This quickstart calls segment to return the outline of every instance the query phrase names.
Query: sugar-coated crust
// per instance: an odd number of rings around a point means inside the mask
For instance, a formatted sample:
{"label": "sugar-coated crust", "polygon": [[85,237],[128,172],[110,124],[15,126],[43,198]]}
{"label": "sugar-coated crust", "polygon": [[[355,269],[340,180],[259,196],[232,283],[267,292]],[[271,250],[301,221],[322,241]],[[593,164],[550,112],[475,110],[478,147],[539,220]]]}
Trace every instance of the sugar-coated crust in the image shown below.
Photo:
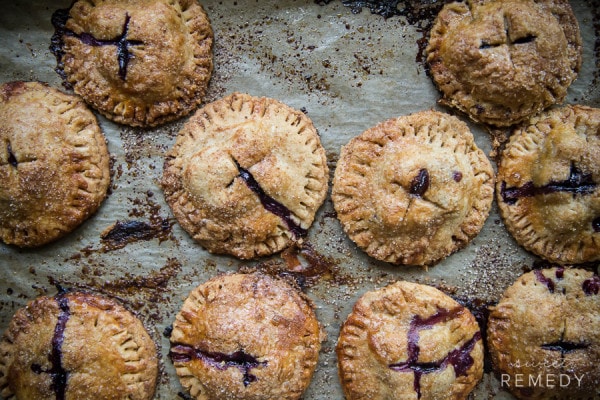
{"label": "sugar-coated crust", "polygon": [[[437,289],[426,285],[400,281],[381,289],[365,293],[355,304],[352,312],[342,326],[336,349],[338,358],[339,375],[346,400],[439,399],[454,400],[465,399],[483,375],[483,346],[477,321],[468,310]],[[456,363],[456,368],[450,360],[458,354],[464,363]]]}
{"label": "sugar-coated crust", "polygon": [[522,121],[554,104],[562,103],[569,87],[579,72],[582,56],[582,42],[577,21],[568,0],[491,0],[459,2],[446,4],[437,17],[432,28],[427,49],[427,59],[433,80],[442,93],[441,103],[451,106],[467,114],[475,121],[498,126],[509,126]]}
{"label": "sugar-coated crust", "polygon": [[[282,280],[258,273],[250,274],[227,274],[216,277],[202,284],[192,291],[184,303],[174,322],[171,337],[171,356],[182,385],[190,392],[192,398],[200,400],[276,400],[299,399],[309,384],[317,364],[320,348],[324,335],[310,303],[297,290]],[[217,360],[231,359],[235,356],[238,361],[227,364]],[[243,367],[242,363],[251,361],[255,364]],[[181,359],[182,352],[191,357]]]}
{"label": "sugar-coated crust", "polygon": [[[131,126],[151,127],[182,117],[201,105],[213,68],[212,48],[214,39],[210,22],[206,13],[197,0],[107,0],[89,1],[79,0],[72,5],[62,38],[63,44],[61,61],[68,81],[83,99],[109,119]],[[113,41],[122,37],[132,43],[126,48],[130,55],[125,69],[120,69],[117,46],[113,44],[100,44],[92,41]]]}
{"label": "sugar-coated crust", "polygon": [[500,211],[507,228],[517,241],[528,250],[552,262],[565,265],[596,261],[600,259],[600,109],[574,105],[551,109],[533,118],[527,123],[515,129],[504,151],[498,168],[497,197]]}
{"label": "sugar-coated crust", "polygon": [[[374,258],[395,264],[422,265],[433,264],[466,245],[481,229],[489,213],[493,199],[494,175],[490,161],[476,145],[468,126],[457,118],[446,113],[430,110],[386,121],[367,130],[343,147],[334,176],[332,197],[337,215],[345,231],[356,244]],[[420,175],[426,181],[419,189],[414,186]]]}
{"label": "sugar-coated crust", "polygon": [[78,97],[64,93],[39,82],[9,82],[0,86],[0,238],[5,243],[25,247],[39,246],[55,240],[69,233],[96,211],[105,197],[110,182],[109,157],[105,139],[93,114]]}
{"label": "sugar-coated crust", "polygon": [[600,292],[600,278],[589,271],[572,268],[550,268],[526,273],[507,289],[497,306],[491,308],[488,323],[488,344],[494,367],[500,379],[503,389],[509,390],[519,399],[600,399]]}
{"label": "sugar-coated crust", "polygon": [[[114,399],[151,400],[154,394],[158,370],[156,347],[143,325],[136,317],[112,299],[88,293],[75,292],[49,297],[39,297],[16,312],[0,342],[0,396],[8,400],[26,399],[55,400],[59,392],[67,399],[89,400]],[[66,326],[61,334],[57,333],[60,318]],[[65,377],[65,382],[59,382],[58,375]],[[61,366],[56,365],[59,357]],[[52,355],[58,351],[58,357]]]}
{"label": "sugar-coated crust", "polygon": [[[230,254],[243,259],[272,254],[281,250],[298,238],[290,227],[290,222],[305,230],[312,224],[316,212],[326,197],[328,185],[328,170],[325,153],[316,130],[308,116],[274,99],[254,97],[246,94],[235,93],[199,109],[182,128],[175,144],[166,156],[162,184],[166,199],[179,223],[192,237],[210,252]],[[267,197],[278,203],[290,213],[288,221],[267,208],[262,202]],[[258,195],[242,177],[242,169],[252,176],[265,195]]]}

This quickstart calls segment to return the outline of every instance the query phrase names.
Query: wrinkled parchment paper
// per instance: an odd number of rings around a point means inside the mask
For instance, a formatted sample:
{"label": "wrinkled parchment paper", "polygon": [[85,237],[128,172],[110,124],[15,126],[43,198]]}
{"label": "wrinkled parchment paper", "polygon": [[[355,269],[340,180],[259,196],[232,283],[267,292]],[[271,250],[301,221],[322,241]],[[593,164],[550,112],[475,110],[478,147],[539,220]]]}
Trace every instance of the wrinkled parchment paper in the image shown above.
{"label": "wrinkled parchment paper", "polygon": [[[364,130],[388,118],[434,108],[439,95],[426,72],[422,50],[432,15],[410,20],[400,15],[386,18],[363,9],[359,14],[335,0],[327,4],[296,0],[202,0],[215,29],[215,71],[209,87],[207,103],[235,91],[276,98],[306,113],[318,128],[332,174],[342,145]],[[286,267],[280,256],[249,262],[208,254],[179,227],[166,204],[159,185],[164,154],[171,147],[185,119],[150,130],[127,128],[98,117],[107,140],[113,163],[111,192],[97,214],[64,239],[38,249],[22,250],[0,244],[0,329],[4,332],[14,312],[36,296],[56,293],[55,285],[96,291],[117,298],[142,319],[156,342],[161,355],[161,370],[156,399],[180,399],[182,390],[168,357],[168,329],[190,289],[219,273],[254,267],[276,271]],[[317,315],[327,332],[318,367],[304,399],[343,399],[337,373],[335,346],[339,329],[357,298],[367,291],[401,279],[433,285],[476,308],[498,301],[503,291],[537,260],[518,246],[505,229],[495,206],[480,235],[466,248],[430,268],[396,267],[370,259],[352,244],[343,233],[328,196],[309,232],[308,240],[323,259],[322,270],[308,280],[303,290],[315,305]],[[55,9],[68,7],[71,0],[59,1],[3,1],[0,16],[0,81],[39,80],[62,89],[61,80],[54,70],[57,62],[48,48],[53,31],[50,18]],[[567,102],[600,107],[597,31],[599,3],[595,2],[572,2],[584,38],[583,65],[579,78],[570,89]],[[471,397],[478,399],[511,399],[488,370]],[[134,226],[146,233],[123,243],[112,242],[109,232]],[[492,136],[480,127],[471,125],[478,145],[491,156],[494,149]]]}

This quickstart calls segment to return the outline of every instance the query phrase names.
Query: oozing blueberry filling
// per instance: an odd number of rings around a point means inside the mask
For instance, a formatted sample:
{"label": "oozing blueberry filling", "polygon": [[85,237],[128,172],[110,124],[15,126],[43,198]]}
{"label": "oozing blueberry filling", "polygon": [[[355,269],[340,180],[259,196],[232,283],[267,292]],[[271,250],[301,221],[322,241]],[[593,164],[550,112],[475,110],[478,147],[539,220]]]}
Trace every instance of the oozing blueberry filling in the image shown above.
{"label": "oozing blueberry filling", "polygon": [[535,270],[534,273],[538,281],[546,286],[550,292],[550,293],[554,293],[555,288],[555,284],[553,280],[548,278],[544,276],[541,270]]}
{"label": "oozing blueberry filling", "polygon": [[583,282],[582,287],[583,290],[586,295],[597,295],[600,291],[600,277],[597,275],[595,275],[591,278],[587,279]]}
{"label": "oozing blueberry filling", "polygon": [[408,333],[408,341],[407,348],[408,356],[407,361],[389,365],[390,369],[400,372],[407,372],[412,371],[414,375],[413,386],[418,398],[421,398],[421,393],[420,380],[422,375],[445,369],[448,365],[452,365],[456,376],[466,375],[468,370],[473,364],[474,361],[470,354],[474,348],[477,341],[481,340],[481,334],[478,330],[469,341],[466,342],[460,347],[451,351],[441,360],[433,362],[423,363],[418,362],[420,348],[418,344],[419,338],[419,332],[424,329],[431,329],[435,324],[448,321],[455,318],[458,315],[463,312],[464,308],[460,307],[452,310],[439,309],[437,313],[425,319],[416,316],[411,322]]}
{"label": "oozing blueberry filling", "polygon": [[565,341],[560,340],[560,341],[555,342],[542,345],[541,348],[547,350],[560,352],[562,356],[563,355],[574,351],[588,348],[590,344],[584,343],[577,343]]}
{"label": "oozing blueberry filling", "polygon": [[457,182],[457,183],[461,181],[463,177],[463,174],[459,171],[454,171],[452,176],[454,181]]}
{"label": "oozing blueberry filling", "polygon": [[594,231],[596,232],[600,232],[600,217],[596,217],[592,222],[592,226]]}
{"label": "oozing blueberry filling", "polygon": [[265,209],[279,217],[284,221],[288,228],[295,237],[298,238],[306,236],[308,232],[293,220],[291,211],[285,206],[267,194],[248,170],[244,168],[234,159],[235,164],[239,172],[239,177],[244,181],[251,191],[255,193]]}
{"label": "oozing blueberry filling", "polygon": [[90,46],[104,46],[111,45],[116,47],[117,53],[117,59],[119,67],[119,77],[125,81],[127,74],[127,67],[132,56],[129,50],[131,46],[144,44],[138,40],[127,40],[130,19],[130,15],[126,12],[125,20],[121,34],[115,38],[106,40],[97,38],[90,34],[85,32],[78,34],[70,30],[66,29],[65,25],[69,17],[69,10],[62,9],[55,12],[52,17],[52,22],[56,30],[52,40],[51,49],[59,61],[59,68],[62,72],[62,57],[64,54],[62,36],[64,35],[77,38],[83,43]]}
{"label": "oozing blueberry filling", "polygon": [[59,313],[53,336],[51,342],[52,347],[48,358],[52,367],[48,370],[43,370],[39,364],[32,364],[31,369],[35,374],[48,373],[51,377],[52,381],[51,388],[54,392],[57,400],[65,400],[68,375],[68,371],[63,368],[62,361],[62,347],[64,340],[64,333],[68,321],[71,315],[68,299],[65,295],[67,293],[63,290],[57,294],[55,298],[59,306]]}
{"label": "oozing blueberry filling", "polygon": [[220,370],[224,370],[231,367],[238,368],[243,374],[243,383],[245,387],[258,379],[253,375],[250,372],[251,369],[267,365],[266,361],[260,362],[254,357],[242,351],[237,351],[231,354],[227,354],[218,352],[211,352],[198,349],[188,345],[179,344],[173,346],[170,352],[170,356],[173,362],[188,362],[192,360],[200,360],[211,366]]}
{"label": "oozing blueberry filling", "polygon": [[413,179],[410,184],[409,193],[415,196],[422,197],[428,189],[430,184],[430,179],[429,174],[427,169],[421,168],[418,173]]}
{"label": "oozing blueberry filling", "polygon": [[532,181],[525,183],[522,187],[507,188],[506,182],[502,182],[501,189],[501,195],[505,203],[510,204],[515,204],[520,198],[559,192],[565,192],[583,195],[592,193],[598,185],[593,181],[591,173],[584,173],[577,168],[574,164],[571,164],[570,175],[565,181],[552,181],[546,185],[542,186],[535,186]]}
{"label": "oozing blueberry filling", "polygon": [[563,279],[564,275],[564,268],[562,267],[560,267],[556,269],[555,275],[558,280]]}
{"label": "oozing blueberry filling", "polygon": [[8,162],[10,165],[16,168],[18,166],[18,162],[12,150],[10,143],[7,143]]}

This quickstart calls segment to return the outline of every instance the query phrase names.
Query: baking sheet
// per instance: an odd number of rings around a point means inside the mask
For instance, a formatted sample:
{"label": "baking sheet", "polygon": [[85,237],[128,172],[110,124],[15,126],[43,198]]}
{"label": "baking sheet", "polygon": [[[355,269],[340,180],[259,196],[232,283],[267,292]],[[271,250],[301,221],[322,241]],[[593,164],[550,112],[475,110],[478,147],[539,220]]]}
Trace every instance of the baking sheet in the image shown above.
{"label": "baking sheet", "polygon": [[[206,100],[211,101],[235,91],[275,98],[307,113],[319,131],[332,174],[342,145],[363,131],[383,120],[431,108],[440,109],[436,103],[439,95],[426,72],[422,52],[427,29],[434,16],[431,12],[386,18],[368,11],[344,6],[341,1],[247,0],[202,0],[215,32],[215,69]],[[37,250],[22,250],[0,244],[0,330],[4,332],[15,310],[37,296],[55,293],[55,285],[94,290],[120,299],[144,321],[162,353],[161,370],[156,399],[180,399],[182,390],[167,355],[169,347],[166,333],[189,290],[218,273],[254,267],[276,272],[286,268],[280,255],[251,262],[209,254],[187,236],[175,221],[159,187],[164,154],[174,143],[176,134],[186,119],[146,131],[117,125],[99,116],[112,159],[112,184],[110,194],[96,215],[67,237]],[[315,303],[316,313],[328,333],[313,380],[303,399],[343,399],[337,375],[335,349],[339,329],[357,298],[365,292],[402,279],[433,285],[476,308],[497,301],[504,290],[525,270],[531,268],[536,258],[522,250],[506,232],[495,206],[481,233],[466,248],[430,268],[396,267],[370,259],[344,236],[328,196],[310,230],[308,240],[321,258],[316,273],[306,281],[304,292]],[[48,49],[53,31],[49,18],[54,10],[70,6],[70,1],[2,1],[0,17],[0,81],[39,80],[61,89],[61,78],[55,73],[56,60]],[[578,79],[570,88],[567,102],[600,107],[599,71],[599,2],[572,2],[584,38],[583,65]],[[471,397],[477,399],[511,399],[488,370]],[[490,156],[495,151],[491,135],[479,127],[471,125],[478,145]],[[124,242],[112,241],[109,232],[133,226],[146,233]],[[420,4],[428,11],[435,7],[435,1],[407,2],[413,7]]]}

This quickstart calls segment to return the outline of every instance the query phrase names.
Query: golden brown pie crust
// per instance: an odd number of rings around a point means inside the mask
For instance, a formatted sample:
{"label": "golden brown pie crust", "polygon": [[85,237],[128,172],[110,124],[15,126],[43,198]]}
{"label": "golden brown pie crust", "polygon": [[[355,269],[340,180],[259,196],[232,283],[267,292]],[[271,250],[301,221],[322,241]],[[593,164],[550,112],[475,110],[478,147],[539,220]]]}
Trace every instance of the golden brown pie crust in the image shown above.
{"label": "golden brown pie crust", "polygon": [[600,278],[589,271],[572,268],[549,268],[526,273],[507,289],[497,306],[491,308],[488,324],[488,344],[494,367],[503,389],[510,390],[516,397],[524,399],[600,399],[600,294]]}
{"label": "golden brown pie crust", "polygon": [[209,19],[201,5],[195,0],[129,0],[125,2],[118,0],[100,0],[92,2],[80,0],[75,2],[69,10],[68,19],[59,24],[54,40],[63,42],[57,56],[69,83],[77,94],[106,117],[119,123],[132,126],[151,127],[182,117],[192,111],[202,102],[213,68],[212,52],[213,34]]}
{"label": "golden brown pie crust", "polygon": [[38,400],[71,399],[85,400],[116,399],[149,400],[153,398],[158,371],[156,347],[140,321],[132,314],[113,300],[99,295],[79,292],[60,293],[53,297],[41,297],[32,301],[25,307],[16,312],[0,343],[0,395],[6,399],[34,399]]}
{"label": "golden brown pie crust", "polygon": [[454,116],[436,111],[430,110],[389,120],[367,130],[343,147],[334,176],[332,197],[337,215],[345,231],[356,244],[374,258],[392,263],[414,265],[430,265],[463,247],[480,231],[489,213],[493,199],[494,175],[490,162],[477,146],[467,125]]}
{"label": "golden brown pie crust", "polygon": [[498,167],[497,196],[500,211],[507,228],[517,241],[528,250],[552,262],[565,265],[596,261],[600,259],[600,109],[574,105],[570,105],[549,110],[531,119],[528,123],[516,128],[504,150]]}
{"label": "golden brown pie crust", "polygon": [[24,247],[38,246],[55,240],[69,233],[96,211],[105,197],[110,182],[109,157],[105,139],[94,115],[78,97],[64,93],[39,82],[8,82],[0,87],[0,239],[6,243]]}
{"label": "golden brown pie crust", "polygon": [[316,212],[324,200],[327,192],[328,172],[325,153],[316,130],[307,116],[273,99],[255,97],[245,94],[235,93],[199,109],[182,128],[175,144],[166,156],[162,184],[166,199],[179,223],[192,237],[210,252],[230,254],[243,259],[273,254],[302,238],[312,223]]}
{"label": "golden brown pie crust", "polygon": [[400,281],[383,288],[365,293],[355,304],[352,312],[342,326],[337,345],[339,374],[346,400],[440,399],[453,400],[465,399],[483,375],[483,345],[478,324],[471,312],[437,289],[426,285]]}
{"label": "golden brown pie crust", "polygon": [[442,94],[441,103],[455,108],[467,114],[475,121],[498,126],[509,126],[522,121],[554,104],[562,103],[570,85],[576,78],[581,65],[582,55],[582,43],[577,20],[567,0],[494,0],[457,2],[445,5],[434,22],[426,52],[432,78]]}
{"label": "golden brown pie crust", "polygon": [[279,399],[284,400],[299,399],[309,384],[317,364],[321,344],[324,334],[309,302],[293,287],[281,280],[257,273],[245,274],[238,273],[218,276],[202,284],[192,291],[184,303],[174,322],[171,337],[171,356],[182,385],[198,400],[256,400]]}

